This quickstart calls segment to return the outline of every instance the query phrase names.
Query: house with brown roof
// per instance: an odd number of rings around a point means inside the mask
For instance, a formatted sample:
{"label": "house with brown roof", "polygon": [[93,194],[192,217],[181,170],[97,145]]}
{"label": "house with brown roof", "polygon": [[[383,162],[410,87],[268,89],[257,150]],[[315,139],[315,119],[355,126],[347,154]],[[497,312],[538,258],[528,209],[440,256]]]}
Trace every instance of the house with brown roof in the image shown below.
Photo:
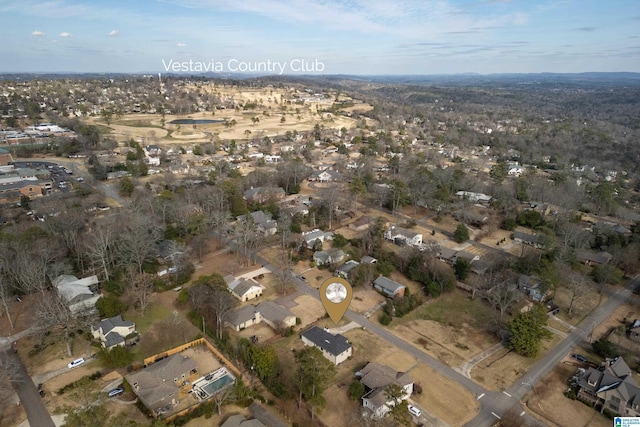
{"label": "house with brown roof", "polygon": [[583,263],[588,266],[599,265],[605,265],[609,263],[613,257],[613,255],[605,251],[596,253],[584,250],[576,251],[576,258],[579,262]]}
{"label": "house with brown roof", "polygon": [[413,380],[408,373],[402,372],[398,372],[387,366],[374,362],[370,362],[360,371],[356,375],[360,375],[360,381],[365,387],[365,394],[362,398],[363,407],[370,409],[377,418],[384,417],[390,410],[390,406],[393,406],[393,402],[387,397],[386,390],[389,385],[395,384],[401,387],[404,391],[403,401],[408,399],[413,392]]}
{"label": "house with brown roof", "polygon": [[363,215],[355,221],[349,224],[349,228],[355,231],[363,231],[367,230],[370,226],[374,224],[376,220],[370,216],[366,215]]}

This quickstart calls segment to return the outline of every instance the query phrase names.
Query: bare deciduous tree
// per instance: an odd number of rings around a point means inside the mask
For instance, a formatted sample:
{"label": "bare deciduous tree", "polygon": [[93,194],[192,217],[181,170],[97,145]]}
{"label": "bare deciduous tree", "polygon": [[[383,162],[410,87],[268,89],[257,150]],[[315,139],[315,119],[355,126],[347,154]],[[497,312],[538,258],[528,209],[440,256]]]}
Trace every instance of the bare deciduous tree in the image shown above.
{"label": "bare deciduous tree", "polygon": [[35,312],[36,324],[43,335],[57,330],[62,330],[68,356],[72,357],[71,338],[71,331],[80,324],[83,317],[87,318],[91,317],[88,312],[75,315],[70,310],[67,302],[62,295],[55,290],[52,290],[40,300]]}
{"label": "bare deciduous tree", "polygon": [[116,249],[116,239],[115,224],[107,223],[101,223],[91,229],[85,245],[86,253],[91,261],[102,270],[105,280],[110,280],[110,272],[115,261]]}
{"label": "bare deciduous tree", "polygon": [[159,237],[159,228],[148,218],[138,214],[130,218],[121,218],[124,225],[119,241],[118,250],[120,261],[125,265],[135,265],[139,273],[143,273],[143,264],[155,253],[155,244]]}
{"label": "bare deciduous tree", "polygon": [[143,316],[150,301],[150,297],[154,290],[153,283],[153,275],[146,273],[139,273],[132,269],[129,269],[127,291],[131,296]]}

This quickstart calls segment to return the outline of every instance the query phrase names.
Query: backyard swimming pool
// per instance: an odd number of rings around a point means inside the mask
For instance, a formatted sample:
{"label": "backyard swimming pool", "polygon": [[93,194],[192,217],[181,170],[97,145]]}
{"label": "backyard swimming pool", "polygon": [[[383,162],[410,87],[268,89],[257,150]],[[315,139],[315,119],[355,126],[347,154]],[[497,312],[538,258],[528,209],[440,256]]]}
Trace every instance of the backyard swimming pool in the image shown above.
{"label": "backyard swimming pool", "polygon": [[220,390],[235,382],[235,378],[226,368],[222,367],[214,372],[209,374],[193,383],[193,388],[199,398],[205,400],[209,398]]}

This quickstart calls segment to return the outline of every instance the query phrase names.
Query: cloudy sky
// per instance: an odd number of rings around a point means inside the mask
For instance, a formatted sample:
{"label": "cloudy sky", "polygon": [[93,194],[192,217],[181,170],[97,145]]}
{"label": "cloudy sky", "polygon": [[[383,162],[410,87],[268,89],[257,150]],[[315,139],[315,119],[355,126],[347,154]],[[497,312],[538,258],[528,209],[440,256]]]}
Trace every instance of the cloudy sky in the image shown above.
{"label": "cloudy sky", "polygon": [[199,64],[227,72],[239,67],[256,67],[255,63],[269,64],[273,72],[315,74],[414,74],[619,71],[640,72],[640,0],[257,0],[133,0],[129,1],[29,0],[0,0],[0,72],[166,72],[168,66],[193,71]]}

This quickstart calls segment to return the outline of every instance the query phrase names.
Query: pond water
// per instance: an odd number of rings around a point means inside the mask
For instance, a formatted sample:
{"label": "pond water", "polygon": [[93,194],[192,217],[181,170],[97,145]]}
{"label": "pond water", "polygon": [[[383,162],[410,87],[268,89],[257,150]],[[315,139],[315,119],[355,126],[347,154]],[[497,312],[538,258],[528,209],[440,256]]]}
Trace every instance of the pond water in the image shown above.
{"label": "pond water", "polygon": [[225,120],[215,119],[176,119],[169,122],[169,124],[180,125],[197,125],[208,124],[223,123],[224,121]]}

